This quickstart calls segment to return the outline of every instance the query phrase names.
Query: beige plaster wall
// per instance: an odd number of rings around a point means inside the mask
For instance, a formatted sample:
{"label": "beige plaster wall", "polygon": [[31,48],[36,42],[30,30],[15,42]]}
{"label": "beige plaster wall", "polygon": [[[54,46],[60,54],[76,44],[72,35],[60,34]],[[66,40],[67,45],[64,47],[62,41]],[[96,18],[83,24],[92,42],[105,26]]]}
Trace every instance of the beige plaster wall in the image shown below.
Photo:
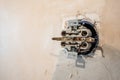
{"label": "beige plaster wall", "polygon": [[59,36],[61,31],[62,19],[65,17],[74,16],[78,10],[82,13],[86,13],[84,12],[91,13],[95,13],[99,15],[100,16],[101,24],[101,32],[103,35],[103,42],[105,42],[105,44],[108,44],[118,49],[120,49],[119,38],[120,40],[120,29],[119,25],[120,25],[119,21],[120,17],[120,13],[119,6],[120,0],[0,0],[0,80],[51,80],[53,72],[54,72],[55,64],[57,60],[57,57],[51,55],[51,53],[58,53],[60,48],[59,43],[51,41],[51,37],[54,36]]}

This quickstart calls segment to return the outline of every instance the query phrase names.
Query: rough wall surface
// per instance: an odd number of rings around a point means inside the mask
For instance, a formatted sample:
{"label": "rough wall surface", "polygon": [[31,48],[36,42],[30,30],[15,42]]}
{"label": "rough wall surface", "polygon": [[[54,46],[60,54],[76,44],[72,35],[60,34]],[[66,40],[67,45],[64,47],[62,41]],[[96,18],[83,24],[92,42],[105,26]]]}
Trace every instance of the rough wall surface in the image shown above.
{"label": "rough wall surface", "polygon": [[62,19],[65,17],[74,16],[78,10],[82,13],[86,13],[84,12],[91,13],[95,13],[99,15],[100,16],[101,24],[101,31],[103,35],[103,42],[116,48],[119,49],[120,45],[119,43],[120,35],[120,26],[119,28],[120,22],[119,24],[120,13],[119,6],[120,0],[0,0],[0,80],[51,80],[52,78],[52,74],[53,74],[56,61],[56,57],[51,56],[50,53],[57,53],[60,47],[56,42],[52,42],[51,40],[51,36],[58,36],[62,27],[61,28]]}

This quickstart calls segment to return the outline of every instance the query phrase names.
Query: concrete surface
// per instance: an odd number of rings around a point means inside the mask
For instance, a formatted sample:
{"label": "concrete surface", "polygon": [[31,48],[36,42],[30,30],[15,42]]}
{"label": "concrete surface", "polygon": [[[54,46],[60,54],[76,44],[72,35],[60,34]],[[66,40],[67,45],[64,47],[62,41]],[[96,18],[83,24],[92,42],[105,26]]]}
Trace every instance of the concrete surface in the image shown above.
{"label": "concrete surface", "polygon": [[[117,50],[109,46],[105,46],[104,44],[103,49],[105,57],[104,58],[99,54],[102,54],[97,52],[94,58],[90,58],[84,59],[85,63],[85,67],[79,66],[78,67],[75,65],[75,61],[74,59],[70,59],[66,58],[62,53],[59,57],[58,64],[56,65],[56,69],[54,73],[53,80],[120,80],[120,51]],[[82,63],[79,65],[83,65]]]}

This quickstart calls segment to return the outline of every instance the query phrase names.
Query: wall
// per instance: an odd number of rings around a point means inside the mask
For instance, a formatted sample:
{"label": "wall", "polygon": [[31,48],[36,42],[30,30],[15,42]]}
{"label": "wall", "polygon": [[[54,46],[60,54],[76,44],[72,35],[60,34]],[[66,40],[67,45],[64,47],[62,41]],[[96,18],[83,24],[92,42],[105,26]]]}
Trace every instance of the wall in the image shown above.
{"label": "wall", "polygon": [[58,53],[60,48],[59,43],[51,41],[51,37],[54,36],[58,36],[60,35],[62,20],[65,17],[73,16],[76,15],[76,12],[79,11],[82,13],[95,13],[99,15],[100,15],[101,22],[101,31],[103,35],[103,42],[116,48],[119,49],[120,45],[119,43],[120,35],[120,29],[119,25],[120,25],[119,21],[120,15],[119,4],[120,0],[0,0],[0,80],[51,80],[53,72],[54,72],[55,64],[58,58],[50,54],[54,54]]}

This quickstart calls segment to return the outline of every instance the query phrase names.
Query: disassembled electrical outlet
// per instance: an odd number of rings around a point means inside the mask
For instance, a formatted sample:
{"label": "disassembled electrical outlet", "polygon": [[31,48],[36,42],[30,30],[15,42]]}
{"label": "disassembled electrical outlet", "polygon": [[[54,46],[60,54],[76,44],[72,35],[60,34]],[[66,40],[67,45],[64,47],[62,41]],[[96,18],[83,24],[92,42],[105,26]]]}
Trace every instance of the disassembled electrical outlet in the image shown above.
{"label": "disassembled electrical outlet", "polygon": [[85,17],[81,19],[78,18],[65,21],[65,25],[64,29],[61,33],[61,37],[53,37],[52,40],[61,41],[61,46],[65,48],[68,53],[68,55],[70,54],[77,55],[77,57],[82,55],[83,56],[93,56],[93,54],[97,48],[99,43],[99,37],[98,32],[96,26],[96,21],[93,21],[89,18]]}

